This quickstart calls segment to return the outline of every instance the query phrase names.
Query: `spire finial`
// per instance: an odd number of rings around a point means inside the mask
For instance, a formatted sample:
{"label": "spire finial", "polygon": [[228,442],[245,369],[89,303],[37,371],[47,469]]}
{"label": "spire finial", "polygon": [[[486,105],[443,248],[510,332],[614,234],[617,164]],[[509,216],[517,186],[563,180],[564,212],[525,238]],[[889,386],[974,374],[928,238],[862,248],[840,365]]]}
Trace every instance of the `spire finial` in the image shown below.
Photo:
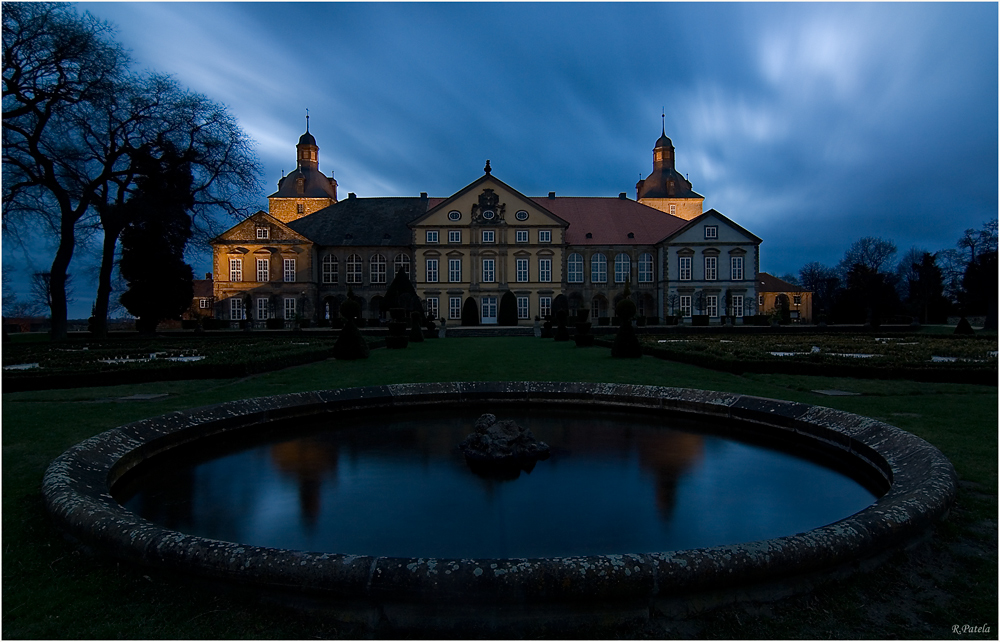
{"label": "spire finial", "polygon": [[310,109],[306,108],[306,126],[307,124],[306,132],[309,133],[309,110]]}
{"label": "spire finial", "polygon": [[486,164],[484,168],[484,172],[488,175],[491,174],[490,160],[488,159],[487,158],[486,163]]}
{"label": "spire finial", "polygon": [[665,137],[665,106],[663,106],[661,114],[661,132]]}

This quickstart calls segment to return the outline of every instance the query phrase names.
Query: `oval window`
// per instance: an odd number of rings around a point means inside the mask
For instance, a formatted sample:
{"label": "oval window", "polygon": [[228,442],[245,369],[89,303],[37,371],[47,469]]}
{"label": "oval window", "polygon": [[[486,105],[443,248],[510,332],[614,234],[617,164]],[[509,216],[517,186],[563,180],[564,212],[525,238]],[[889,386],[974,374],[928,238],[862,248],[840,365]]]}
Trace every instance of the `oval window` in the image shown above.
{"label": "oval window", "polygon": [[449,212],[448,216],[449,220],[456,221],[461,219],[461,212],[456,210],[454,210]]}
{"label": "oval window", "polygon": [[490,220],[494,218],[495,214],[493,210],[484,210],[482,213],[482,217],[487,220]]}
{"label": "oval window", "polygon": [[519,210],[521,211],[517,211],[515,216],[518,221],[522,221],[527,220],[528,216],[528,212],[524,210]]}

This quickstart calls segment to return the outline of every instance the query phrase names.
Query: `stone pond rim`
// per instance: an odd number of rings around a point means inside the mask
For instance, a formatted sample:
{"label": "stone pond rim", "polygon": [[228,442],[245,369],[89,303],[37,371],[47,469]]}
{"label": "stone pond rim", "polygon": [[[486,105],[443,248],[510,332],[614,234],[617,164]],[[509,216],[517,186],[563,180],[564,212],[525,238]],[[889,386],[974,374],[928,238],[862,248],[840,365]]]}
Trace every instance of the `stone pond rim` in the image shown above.
{"label": "stone pond rim", "polygon": [[[115,428],[75,445],[52,462],[41,483],[46,506],[57,526],[92,550],[123,561],[249,588],[264,596],[294,599],[334,613],[369,613],[361,618],[404,621],[430,617],[437,624],[463,609],[479,623],[484,615],[546,611],[595,615],[595,605],[617,605],[619,612],[642,613],[654,605],[712,603],[807,590],[819,579],[856,570],[863,561],[883,559],[889,551],[920,538],[934,522],[946,515],[956,495],[957,475],[942,452],[911,434],[876,420],[819,406],[721,392],[621,384],[509,382],[471,382],[390,385],[298,393],[231,402],[172,413]],[[160,527],[121,507],[110,490],[125,473],[150,458],[199,439],[225,437],[269,423],[337,412],[391,410],[442,405],[550,404],[728,420],[735,433],[793,442],[838,456],[887,491],[870,506],[838,522],[797,535],[719,547],[649,553],[527,559],[467,559],[397,558],[308,552],[259,547],[192,536]]]}

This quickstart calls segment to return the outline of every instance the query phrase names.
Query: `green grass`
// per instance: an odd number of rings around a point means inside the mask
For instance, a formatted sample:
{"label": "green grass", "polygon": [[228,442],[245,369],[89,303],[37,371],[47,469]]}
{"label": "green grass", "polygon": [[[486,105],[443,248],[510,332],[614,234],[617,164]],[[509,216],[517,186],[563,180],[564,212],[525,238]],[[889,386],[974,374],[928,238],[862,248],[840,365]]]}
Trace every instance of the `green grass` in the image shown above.
{"label": "green grass", "polygon": [[[41,501],[40,480],[50,460],[78,441],[117,425],[175,410],[249,397],[318,389],[407,382],[498,380],[617,382],[713,389],[825,405],[878,418],[916,433],[940,448],[953,462],[964,484],[953,517],[939,529],[927,559],[904,553],[878,573],[859,576],[801,598],[782,601],[757,612],[731,606],[692,620],[680,628],[656,617],[645,627],[585,633],[600,637],[884,637],[949,638],[951,624],[990,622],[996,638],[997,387],[780,375],[738,376],[646,357],[636,360],[614,360],[605,348],[578,349],[572,344],[523,338],[480,338],[412,343],[407,350],[373,350],[369,360],[357,362],[324,361],[240,379],[160,382],[123,386],[3,394],[3,634],[5,638],[292,638],[365,636],[370,631],[257,605],[179,580],[88,557],[62,538],[47,520]],[[917,616],[877,616],[877,603],[899,604],[908,600]],[[168,393],[168,398],[146,402],[109,401],[137,393]],[[940,592],[923,596],[920,571],[931,572]],[[833,388],[861,392],[859,397],[824,397],[810,391]]]}

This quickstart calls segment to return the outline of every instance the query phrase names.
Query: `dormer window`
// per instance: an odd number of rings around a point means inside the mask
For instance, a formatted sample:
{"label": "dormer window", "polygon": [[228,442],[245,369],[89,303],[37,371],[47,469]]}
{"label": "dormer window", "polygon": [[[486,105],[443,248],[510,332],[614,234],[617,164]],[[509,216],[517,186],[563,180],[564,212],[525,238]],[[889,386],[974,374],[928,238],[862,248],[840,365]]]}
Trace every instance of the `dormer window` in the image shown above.
{"label": "dormer window", "polygon": [[704,226],[704,239],[718,239],[718,226]]}
{"label": "dormer window", "polygon": [[265,240],[269,238],[269,228],[257,227],[256,230],[256,238],[258,239]]}

